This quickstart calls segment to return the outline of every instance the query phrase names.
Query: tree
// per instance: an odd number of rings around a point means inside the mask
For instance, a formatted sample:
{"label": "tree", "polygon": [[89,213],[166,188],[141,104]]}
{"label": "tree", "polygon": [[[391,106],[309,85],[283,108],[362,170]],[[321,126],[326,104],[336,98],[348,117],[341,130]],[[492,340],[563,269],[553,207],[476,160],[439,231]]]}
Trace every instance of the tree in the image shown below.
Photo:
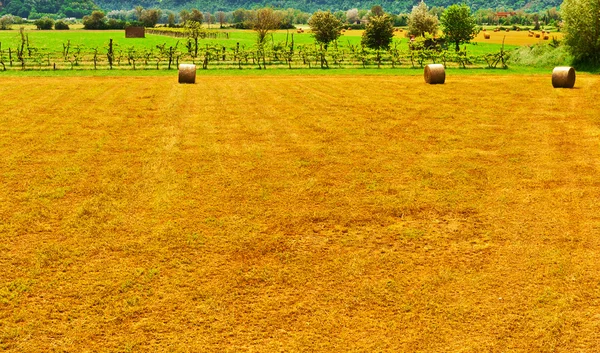
{"label": "tree", "polygon": [[199,23],[201,25],[204,19],[204,16],[201,11],[198,11],[200,10],[193,8],[195,9],[192,9],[187,20]]}
{"label": "tree", "polygon": [[388,49],[393,40],[394,30],[392,18],[386,14],[381,16],[373,16],[368,24],[367,24],[362,36],[361,43],[369,48],[378,50],[383,49]]}
{"label": "tree", "polygon": [[577,63],[596,65],[600,65],[600,0],[565,0],[561,6],[561,14],[564,22],[565,42],[574,58]]}
{"label": "tree", "polygon": [[424,1],[420,1],[419,5],[413,7],[411,14],[410,14],[408,23],[409,27],[408,31],[410,35],[423,36],[427,33],[434,35],[437,33],[438,25],[438,18],[428,12],[428,8]]}
{"label": "tree", "polygon": [[184,9],[185,10],[181,10],[179,14],[180,22],[181,23],[185,24],[190,18],[190,12]]}
{"label": "tree", "polygon": [[168,27],[175,27],[176,20],[175,18],[175,14],[173,12],[169,12],[168,14],[167,21]]}
{"label": "tree", "polygon": [[280,19],[278,15],[274,12],[272,8],[265,8],[257,10],[252,22],[252,26],[257,35],[257,41],[260,46],[265,43],[268,32],[272,31],[279,28],[280,23]]}
{"label": "tree", "polygon": [[0,18],[0,30],[7,30],[11,29],[13,22],[14,24],[14,19],[12,15],[5,15],[1,17]]}
{"label": "tree", "polygon": [[340,36],[343,23],[334,15],[329,11],[326,12],[318,11],[311,16],[308,23],[316,41],[323,44],[326,51],[329,43],[336,40]]}
{"label": "tree", "polygon": [[100,11],[93,11],[91,15],[89,16],[84,16],[83,20],[82,20],[84,27],[84,29],[104,29],[106,26],[106,21],[104,12]]}
{"label": "tree", "polygon": [[145,27],[154,27],[158,21],[160,17],[160,10],[154,9],[149,9],[147,10],[143,10],[139,18],[139,20],[143,25]]}
{"label": "tree", "polygon": [[346,16],[348,23],[352,24],[356,24],[360,20],[359,18],[358,9],[356,8],[352,8],[354,9],[351,9],[346,12]]}
{"label": "tree", "polygon": [[455,50],[459,52],[461,43],[468,43],[479,33],[479,29],[476,23],[475,17],[471,15],[470,8],[464,4],[455,4],[448,7],[442,15],[441,19],[442,31],[449,42],[455,43]]}
{"label": "tree", "polygon": [[391,43],[392,43],[394,33],[393,20],[389,15],[372,16],[362,35],[361,44],[369,48],[377,50],[377,56],[378,68],[381,64],[381,60],[380,49],[389,49]]}
{"label": "tree", "polygon": [[372,7],[370,12],[373,17],[383,16],[385,14],[383,9],[382,6],[378,5],[376,5]]}
{"label": "tree", "polygon": [[220,28],[223,28],[226,21],[226,16],[225,12],[221,11],[218,11],[217,14],[217,19],[220,25]]}
{"label": "tree", "polygon": [[60,20],[56,22],[54,26],[56,30],[68,30],[70,29],[68,24],[65,22],[61,20]]}
{"label": "tree", "polygon": [[50,30],[53,28],[54,24],[54,20],[50,18],[46,17],[42,17],[44,18],[37,19],[34,23],[35,24],[37,29],[40,30]]}

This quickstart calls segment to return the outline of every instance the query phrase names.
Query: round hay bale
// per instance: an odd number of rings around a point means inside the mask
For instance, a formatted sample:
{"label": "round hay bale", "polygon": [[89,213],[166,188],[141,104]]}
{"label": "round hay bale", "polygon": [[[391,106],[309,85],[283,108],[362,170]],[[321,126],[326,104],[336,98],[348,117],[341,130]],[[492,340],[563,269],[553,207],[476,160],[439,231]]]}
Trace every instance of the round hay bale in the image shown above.
{"label": "round hay bale", "polygon": [[426,83],[431,84],[443,84],[445,81],[445,70],[444,65],[440,64],[430,64],[425,66],[424,73],[424,78]]}
{"label": "round hay bale", "polygon": [[484,39],[490,39],[490,34],[488,33],[484,33]]}
{"label": "round hay bale", "polygon": [[536,33],[535,36],[535,38],[540,38],[540,33]]}
{"label": "round hay bale", "polygon": [[179,83],[182,84],[194,84],[196,79],[196,65],[190,64],[180,64],[179,67]]}
{"label": "round hay bale", "polygon": [[554,88],[573,88],[576,80],[576,75],[575,71],[573,67],[555,67],[552,73],[552,84]]}
{"label": "round hay bale", "polygon": [[548,35],[544,35],[543,40],[548,40],[549,38],[549,36]]}

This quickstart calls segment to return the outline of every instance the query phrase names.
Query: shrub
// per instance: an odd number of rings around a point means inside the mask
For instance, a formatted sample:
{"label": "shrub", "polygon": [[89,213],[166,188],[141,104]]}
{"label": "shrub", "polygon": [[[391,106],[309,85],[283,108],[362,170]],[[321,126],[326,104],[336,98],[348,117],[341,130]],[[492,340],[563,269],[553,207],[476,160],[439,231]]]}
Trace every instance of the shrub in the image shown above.
{"label": "shrub", "polygon": [[54,20],[50,18],[46,17],[42,18],[41,18],[35,21],[34,22],[38,30],[49,30],[53,28],[54,24]]}
{"label": "shrub", "polygon": [[61,20],[58,20],[54,25],[55,30],[68,30],[70,29],[68,24],[65,22]]}
{"label": "shrub", "polygon": [[508,62],[513,64],[526,66],[543,67],[567,66],[572,63],[573,59],[565,46],[560,45],[556,46],[556,41],[554,38],[551,43],[520,47],[512,52]]}

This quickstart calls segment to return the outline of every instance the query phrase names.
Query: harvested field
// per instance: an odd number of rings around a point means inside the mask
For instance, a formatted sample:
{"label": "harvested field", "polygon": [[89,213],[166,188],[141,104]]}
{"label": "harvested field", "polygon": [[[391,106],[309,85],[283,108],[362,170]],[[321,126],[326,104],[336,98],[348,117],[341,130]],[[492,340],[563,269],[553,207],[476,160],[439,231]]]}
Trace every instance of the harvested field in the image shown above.
{"label": "harvested field", "polygon": [[377,351],[396,352],[595,352],[600,341],[600,121],[600,78],[579,73],[575,89],[553,89],[550,74],[542,76],[449,76],[444,85],[426,85],[421,75],[410,77],[198,77],[196,85],[178,85],[176,77],[92,78],[2,78],[0,133],[0,349],[9,352],[135,352],[158,351],[183,352]]}

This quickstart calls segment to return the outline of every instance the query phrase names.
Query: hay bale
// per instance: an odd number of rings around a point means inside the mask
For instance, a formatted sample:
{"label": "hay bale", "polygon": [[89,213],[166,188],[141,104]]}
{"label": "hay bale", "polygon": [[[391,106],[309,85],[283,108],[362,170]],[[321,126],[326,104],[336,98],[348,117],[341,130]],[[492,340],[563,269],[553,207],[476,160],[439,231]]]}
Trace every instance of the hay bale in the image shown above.
{"label": "hay bale", "polygon": [[549,38],[549,36],[548,35],[544,35],[543,40],[548,40]]}
{"label": "hay bale", "polygon": [[535,38],[540,38],[540,34],[538,33],[536,33],[535,36]]}
{"label": "hay bale", "polygon": [[424,73],[424,78],[426,83],[431,84],[443,84],[445,81],[445,70],[444,65],[440,64],[430,64],[425,66]]}
{"label": "hay bale", "polygon": [[484,33],[484,39],[490,39],[490,34],[488,33]]}
{"label": "hay bale", "polygon": [[573,88],[575,83],[576,77],[575,71],[573,67],[555,67],[552,73],[552,84],[554,88]]}
{"label": "hay bale", "polygon": [[194,84],[196,79],[196,65],[190,64],[180,64],[179,67],[179,83]]}

